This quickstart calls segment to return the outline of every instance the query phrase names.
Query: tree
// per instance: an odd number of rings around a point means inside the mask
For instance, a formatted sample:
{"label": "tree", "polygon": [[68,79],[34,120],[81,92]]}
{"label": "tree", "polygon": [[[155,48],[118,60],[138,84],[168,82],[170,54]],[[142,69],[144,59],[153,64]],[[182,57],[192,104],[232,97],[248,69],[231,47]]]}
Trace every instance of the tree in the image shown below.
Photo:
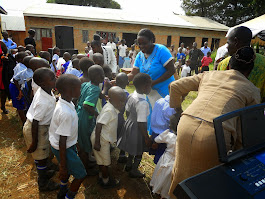
{"label": "tree", "polygon": [[120,9],[120,4],[113,0],[47,0],[47,3],[67,4],[70,5],[89,6],[96,7],[107,8]]}
{"label": "tree", "polygon": [[265,7],[264,0],[217,0],[219,1],[213,0],[183,0],[182,7],[187,15],[194,16],[194,15],[198,16],[207,17],[211,19],[231,27],[239,24],[259,16],[265,13]]}

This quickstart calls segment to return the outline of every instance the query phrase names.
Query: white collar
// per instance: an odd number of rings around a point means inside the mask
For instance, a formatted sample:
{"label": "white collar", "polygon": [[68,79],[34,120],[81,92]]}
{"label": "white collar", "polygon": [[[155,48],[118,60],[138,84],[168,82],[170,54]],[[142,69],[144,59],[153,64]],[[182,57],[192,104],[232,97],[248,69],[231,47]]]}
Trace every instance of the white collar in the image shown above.
{"label": "white collar", "polygon": [[[50,100],[54,100],[55,98],[54,94],[53,94],[51,90],[51,95],[50,95],[40,87],[38,90],[40,90],[39,93],[40,91],[41,95],[45,95],[43,96]],[[35,82],[34,81],[34,83],[35,83]]]}
{"label": "white collar", "polygon": [[118,114],[121,112],[113,106],[110,102],[106,103],[108,104],[108,107],[109,105],[111,109],[116,110],[114,111]]}
{"label": "white collar", "polygon": [[146,100],[146,96],[143,94],[141,94],[137,93],[136,89],[133,94],[135,96],[141,99],[142,99]]}
{"label": "white collar", "polygon": [[59,103],[60,101],[61,103],[66,105],[74,111],[75,111],[75,107],[73,103],[72,104],[72,100],[70,103],[60,97],[59,99]]}

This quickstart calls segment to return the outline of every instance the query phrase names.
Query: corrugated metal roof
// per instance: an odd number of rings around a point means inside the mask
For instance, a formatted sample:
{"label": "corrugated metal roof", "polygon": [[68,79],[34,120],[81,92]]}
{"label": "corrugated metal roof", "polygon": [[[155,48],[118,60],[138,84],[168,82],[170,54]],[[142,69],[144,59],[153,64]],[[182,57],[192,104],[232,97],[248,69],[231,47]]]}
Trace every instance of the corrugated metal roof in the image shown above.
{"label": "corrugated metal roof", "polygon": [[23,13],[22,11],[10,11],[9,10],[8,15],[1,15],[1,24],[2,30],[22,31],[25,31],[25,23]]}
{"label": "corrugated metal roof", "polygon": [[135,24],[150,25],[159,26],[174,27],[194,29],[212,30],[221,31],[228,31],[229,27],[204,17],[198,17],[182,16],[173,14],[165,15],[160,15],[155,12],[153,16],[148,15],[148,16],[141,15],[137,12],[129,13],[119,9],[98,8],[94,7],[80,6],[57,4],[51,4],[47,3],[40,6],[32,6],[28,8],[24,11],[24,16],[43,17],[54,18],[58,18],[79,20],[98,21],[107,22],[124,23]]}

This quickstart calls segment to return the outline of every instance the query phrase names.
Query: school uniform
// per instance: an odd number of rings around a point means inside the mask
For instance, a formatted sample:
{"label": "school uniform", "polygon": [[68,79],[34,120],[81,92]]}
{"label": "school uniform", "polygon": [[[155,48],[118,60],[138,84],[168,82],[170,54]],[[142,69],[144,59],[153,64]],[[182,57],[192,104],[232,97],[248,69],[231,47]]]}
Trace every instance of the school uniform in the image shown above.
{"label": "school uniform", "polygon": [[53,64],[54,60],[55,61],[54,65],[55,65],[57,71],[58,67],[57,69],[57,65],[59,58],[60,57],[56,54],[54,54],[52,58],[52,61],[50,65],[52,71],[55,72],[55,71]]}
{"label": "school uniform", "polygon": [[72,74],[78,77],[82,76],[81,75],[81,72],[79,71],[75,68],[68,68],[66,72],[64,73],[67,74]]}
{"label": "school uniform", "polygon": [[26,116],[27,120],[23,128],[23,133],[27,147],[29,148],[32,142],[32,124],[33,120],[35,120],[39,121],[38,125],[38,142],[37,149],[32,153],[31,153],[34,160],[41,160],[45,159],[49,157],[49,150],[50,146],[49,139],[49,128],[56,103],[56,99],[52,92],[51,91],[51,95],[47,93],[41,88],[36,92],[36,93],[31,104]]}
{"label": "school uniform", "polygon": [[13,81],[13,79],[16,75],[22,71],[27,69],[27,68],[24,64],[20,63],[18,63],[14,68],[13,70],[14,72],[13,78],[9,81],[11,82],[9,85],[9,89],[12,101],[12,103],[13,107],[17,109],[18,110],[23,110],[27,107],[24,106],[26,106],[24,101],[24,97],[22,97],[19,101],[17,98],[19,94],[19,90],[16,87]]}
{"label": "school uniform", "polygon": [[26,82],[32,79],[33,77],[33,73],[35,73],[31,70],[33,69],[28,68],[20,72],[12,78],[17,81],[18,81],[19,85],[21,85],[21,88],[24,88],[25,84],[25,82]]}
{"label": "school uniform", "polygon": [[129,112],[129,116],[125,122],[124,126],[121,131],[121,136],[119,139],[117,144],[120,149],[127,152],[131,155],[135,156],[144,154],[142,153],[149,150],[148,149],[145,143],[145,139],[141,132],[139,131],[138,126],[138,122],[147,122],[147,118],[150,112],[149,111],[149,105],[147,101],[146,100],[146,96],[142,94],[138,94],[135,90],[134,93],[129,96],[125,109]]}
{"label": "school uniform", "polygon": [[166,149],[165,151],[159,160],[159,161],[153,173],[152,178],[150,182],[150,186],[152,187],[152,193],[156,193],[161,195],[161,198],[165,198],[170,199],[170,198],[169,194],[168,194],[171,182],[172,174],[172,169],[174,164],[175,158],[175,148],[177,136],[168,129],[155,138],[155,142],[158,143],[162,143],[166,145]]}
{"label": "school uniform", "polygon": [[77,153],[76,146],[78,135],[78,117],[73,103],[60,98],[55,108],[52,119],[49,131],[49,139],[51,146],[52,151],[60,163],[60,150],[59,146],[60,136],[67,136],[66,145],[66,150],[67,170],[69,175],[73,175],[77,179],[83,179],[86,175],[86,171],[84,166]]}
{"label": "school uniform", "polygon": [[[175,108],[170,108],[169,103],[170,98],[168,94],[165,98],[160,98],[162,99],[157,100],[153,108],[151,116],[151,128],[153,133],[152,134],[152,140],[153,140],[159,135],[169,128],[170,118],[172,115],[176,113],[174,109]],[[157,164],[157,163],[164,152],[166,148],[166,144],[159,144],[158,149],[156,150],[150,150],[151,152],[151,154],[155,155],[154,159],[154,163]]]}
{"label": "school uniform", "polygon": [[96,123],[98,123],[103,124],[100,136],[100,143],[101,147],[99,151],[94,150],[95,140],[95,133],[96,127],[94,130],[91,136],[91,141],[94,153],[94,155],[98,165],[110,166],[111,162],[110,149],[110,144],[112,144],[117,141],[117,134],[118,118],[118,114],[119,112],[109,101],[103,108],[97,119]]}

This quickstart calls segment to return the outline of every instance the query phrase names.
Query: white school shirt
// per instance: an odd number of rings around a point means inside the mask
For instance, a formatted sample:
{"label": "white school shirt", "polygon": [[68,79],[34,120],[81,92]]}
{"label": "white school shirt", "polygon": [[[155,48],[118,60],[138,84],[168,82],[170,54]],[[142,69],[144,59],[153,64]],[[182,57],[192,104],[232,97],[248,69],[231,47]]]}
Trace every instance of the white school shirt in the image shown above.
{"label": "white school shirt", "polygon": [[32,83],[31,83],[33,94],[34,95],[35,95],[37,91],[40,87],[41,86],[38,86],[34,81],[32,77]]}
{"label": "white school shirt", "polygon": [[123,57],[127,57],[126,56],[127,45],[121,46],[123,45],[119,45],[118,50],[119,48],[119,56]]}
{"label": "white school shirt", "polygon": [[[117,61],[114,53],[111,47],[107,46],[103,46],[102,49],[103,50],[104,64],[108,65],[111,69],[113,74],[118,72],[117,69]],[[90,50],[89,53],[89,57],[92,58],[93,54],[93,50]]]}
{"label": "white school shirt", "polygon": [[57,70],[62,70],[63,66],[66,62],[62,57],[58,59],[57,64],[56,66]]}
{"label": "white school shirt", "polygon": [[60,135],[63,136],[67,136],[66,144],[66,148],[69,148],[77,143],[78,133],[78,117],[75,108],[74,104],[71,102],[70,103],[66,101],[60,97],[58,102],[55,108],[52,119],[49,131],[49,139],[51,146],[57,150],[59,150],[59,145]]}
{"label": "white school shirt", "polygon": [[187,74],[190,73],[191,70],[189,66],[185,66],[187,65],[185,64],[180,67],[182,67],[181,78],[186,77],[187,77]]}
{"label": "white school shirt", "polygon": [[20,72],[28,68],[23,64],[21,63],[16,63],[18,64],[14,67],[13,72],[14,70],[14,74],[13,78],[15,76]]}
{"label": "white school shirt", "polygon": [[[136,100],[138,101],[135,108],[136,108],[137,116],[137,122],[147,122],[147,118],[149,115],[150,114],[149,109],[149,105],[147,101],[146,100],[146,96],[142,94],[140,94],[135,91],[134,92],[131,96],[132,97]],[[125,106],[126,111],[129,111],[130,107],[128,106],[130,106],[127,102],[126,104],[126,108]],[[139,99],[145,99],[140,101],[139,100]]]}
{"label": "white school shirt", "polygon": [[66,74],[72,74],[78,77],[82,76],[81,75],[81,72],[79,71],[75,68],[68,68],[65,73]]}
{"label": "white school shirt", "polygon": [[53,114],[55,107],[56,103],[56,99],[52,92],[51,91],[51,95],[50,95],[47,93],[41,88],[37,90],[36,94],[35,94],[32,102],[26,116],[27,118],[30,122],[33,122],[33,119],[39,121],[39,125],[50,125]]}
{"label": "white school shirt", "polygon": [[[107,141],[111,143],[113,143],[117,141],[117,135],[118,119],[118,115],[119,111],[109,102],[106,104],[105,104],[98,117],[96,123],[98,123],[103,124],[101,132],[101,136]],[[94,133],[96,128],[96,126],[94,129]]]}
{"label": "white school shirt", "polygon": [[109,46],[113,49],[111,50],[116,50],[116,44],[114,42],[110,43],[112,42],[108,42],[106,46]]}
{"label": "white school shirt", "polygon": [[53,60],[54,61],[56,62],[54,63],[57,70],[57,65],[59,58],[60,57],[56,54],[54,54],[52,58],[52,61],[50,65],[52,71],[55,72],[53,64]]}
{"label": "white school shirt", "polygon": [[13,77],[13,79],[18,81],[19,85],[21,85],[22,88],[24,88],[25,82],[31,80],[33,76],[33,72],[32,69],[28,68],[24,70],[19,72],[18,74]]}

